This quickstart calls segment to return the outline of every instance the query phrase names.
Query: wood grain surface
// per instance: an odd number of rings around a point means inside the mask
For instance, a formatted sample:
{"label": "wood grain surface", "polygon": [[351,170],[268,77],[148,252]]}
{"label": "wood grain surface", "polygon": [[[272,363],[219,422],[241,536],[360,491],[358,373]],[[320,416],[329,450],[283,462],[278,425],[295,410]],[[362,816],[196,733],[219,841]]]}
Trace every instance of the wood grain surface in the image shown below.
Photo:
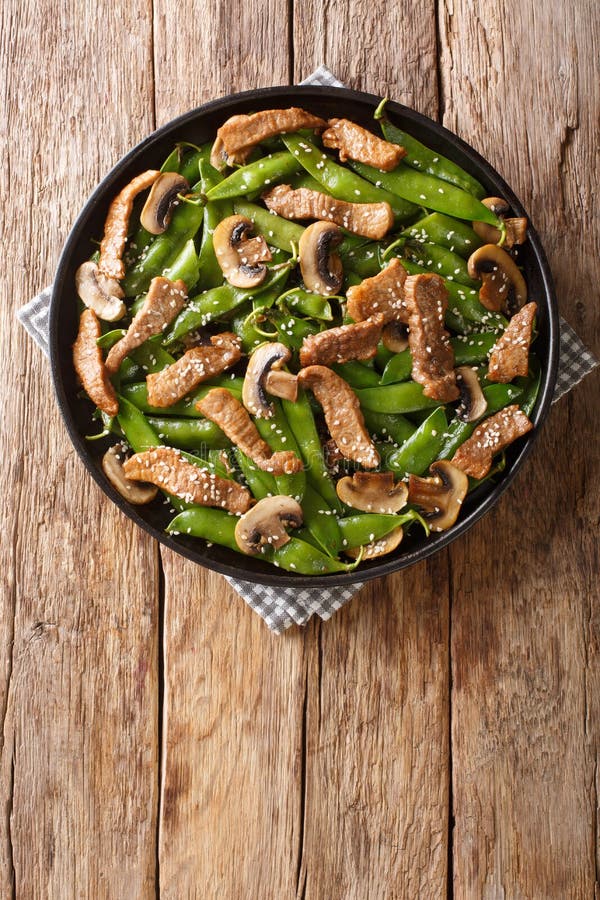
{"label": "wood grain surface", "polygon": [[598,826],[599,659],[598,552],[598,375],[592,376],[555,407],[523,473],[495,510],[448,551],[401,574],[371,584],[330,620],[274,637],[222,578],[162,549],[118,512],[85,473],[59,419],[45,358],[14,321],[14,310],[51,279],[65,235],[90,190],[131,145],[178,113],[229,91],[301,80],[324,61],[347,84],[396,98],[442,121],[490,159],[529,208],[551,261],[562,313],[599,354],[600,230],[595,209],[600,101],[597,57],[600,25],[593,0],[547,5],[476,0],[383,3],[360,0],[255,0],[226,4],[213,0],[101,3],[5,0],[0,9],[0,54],[5,87],[1,121],[7,151],[0,181],[4,256],[0,336],[5,373],[0,437],[6,484],[0,562],[0,704],[3,724],[0,748],[0,896],[24,898],[170,898],[352,900],[459,898],[555,900],[600,896]]}

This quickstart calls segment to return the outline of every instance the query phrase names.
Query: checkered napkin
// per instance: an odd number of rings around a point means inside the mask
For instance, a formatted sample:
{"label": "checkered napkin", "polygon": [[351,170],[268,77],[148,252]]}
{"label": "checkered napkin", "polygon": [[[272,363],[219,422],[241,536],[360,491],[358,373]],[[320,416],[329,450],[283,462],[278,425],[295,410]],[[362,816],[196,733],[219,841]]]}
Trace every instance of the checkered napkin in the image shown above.
{"label": "checkered napkin", "polygon": [[[305,625],[314,614],[325,620],[353,597],[363,585],[363,581],[340,587],[311,589],[279,588],[252,583],[233,578],[226,579],[251,608],[259,614],[274,633],[279,634],[293,624]],[[598,362],[567,323],[561,319],[560,326],[560,359],[558,376],[553,402],[559,399],[576,385],[597,366]],[[17,312],[18,319],[45,354],[49,355],[48,342],[49,308],[52,288],[48,286]],[[342,83],[324,66],[320,67],[301,84],[343,87]]]}

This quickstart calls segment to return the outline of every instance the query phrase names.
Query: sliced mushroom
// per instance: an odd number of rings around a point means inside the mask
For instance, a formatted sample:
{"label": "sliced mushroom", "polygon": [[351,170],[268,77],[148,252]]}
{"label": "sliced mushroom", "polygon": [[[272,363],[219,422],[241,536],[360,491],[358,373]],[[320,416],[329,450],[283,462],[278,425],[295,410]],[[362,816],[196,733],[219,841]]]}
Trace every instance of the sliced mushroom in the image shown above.
{"label": "sliced mushroom", "polygon": [[423,516],[427,521],[433,531],[442,531],[451,527],[456,521],[469,486],[468,477],[459,469],[447,460],[441,460],[431,464],[430,471],[434,477],[425,478],[414,475],[409,475],[408,496],[409,503],[416,505],[423,510]]}
{"label": "sliced mushroom", "polygon": [[479,382],[477,375],[473,368],[469,366],[463,366],[455,369],[456,379],[460,393],[459,402],[456,408],[456,414],[459,419],[464,422],[472,422],[477,420],[485,413],[488,404]]}
{"label": "sliced mushroom", "polygon": [[393,472],[372,473],[356,472],[352,477],[347,476],[339,480],[336,485],[336,489],[338,496],[343,503],[354,508],[367,512],[386,514],[395,514],[407,504],[408,490],[406,484],[400,481],[395,485]]}
{"label": "sliced mushroom", "polygon": [[105,275],[99,271],[97,264],[91,261],[86,261],[78,269],[75,276],[76,290],[81,300],[88,308],[93,310],[100,319],[112,322],[120,319],[126,314],[126,307],[122,299],[124,295],[117,279]]}
{"label": "sliced mushroom", "polygon": [[343,268],[340,256],[333,250],[343,241],[343,234],[340,227],[330,222],[318,221],[307,227],[302,236],[299,243],[300,266],[306,289],[322,295],[330,295],[338,293],[342,285],[343,279]]}
{"label": "sliced mushroom", "polygon": [[409,345],[407,326],[399,321],[390,321],[384,327],[382,333],[382,341],[384,345],[390,352],[399,353],[404,351]]}
{"label": "sliced mushroom", "polygon": [[235,287],[244,288],[255,287],[263,282],[268,272],[265,262],[272,258],[266,242],[262,236],[252,238],[254,226],[251,220],[241,215],[235,215],[223,219],[216,227],[213,234],[213,244],[217,260],[227,281]]}
{"label": "sliced mushroom", "polygon": [[256,417],[268,419],[273,416],[274,410],[265,393],[265,379],[272,369],[280,369],[291,357],[291,352],[286,346],[278,342],[261,344],[251,355],[245,375],[242,392],[242,401],[247,410]]}
{"label": "sliced mushroom", "polygon": [[361,547],[348,549],[344,551],[348,556],[355,559],[359,557],[362,550],[362,560],[367,560],[389,554],[397,548],[401,542],[403,537],[403,531],[402,526],[399,526],[383,537]]}
{"label": "sliced mushroom", "polygon": [[275,397],[286,399],[292,402],[296,402],[298,394],[298,383],[297,376],[291,373],[281,370],[273,369],[267,373],[264,383],[266,390]]}
{"label": "sliced mushroom", "polygon": [[509,314],[521,308],[527,301],[527,288],[524,278],[513,259],[502,248],[490,243],[482,246],[469,257],[468,264],[468,273],[473,278],[482,280],[483,284],[479,292],[479,299],[486,309],[496,312],[503,311]]}
{"label": "sliced mushroom", "polygon": [[158,488],[151,484],[131,480],[126,477],[123,468],[123,462],[126,458],[126,454],[119,445],[113,445],[104,455],[102,461],[102,468],[109,481],[122,497],[129,502],[136,505],[143,505],[152,501],[158,493]]}
{"label": "sliced mushroom", "polygon": [[303,520],[303,513],[300,504],[290,496],[278,495],[262,499],[239,519],[235,528],[235,540],[240,550],[246,554],[253,555],[259,553],[264,546],[279,548],[291,540],[285,529],[301,527]]}
{"label": "sliced mushroom", "polygon": [[140,215],[141,225],[152,234],[161,234],[168,228],[179,194],[189,191],[189,182],[181,175],[174,172],[164,172],[154,183]]}
{"label": "sliced mushroom", "polygon": [[[503,198],[491,197],[483,199],[482,203],[496,215],[504,220],[505,232],[505,245],[510,248],[516,244],[522,244],[526,240],[528,223],[526,217],[507,218],[506,215],[510,209],[509,204]],[[494,226],[484,222],[472,221],[472,228],[484,242],[496,244],[501,240],[501,231]]]}

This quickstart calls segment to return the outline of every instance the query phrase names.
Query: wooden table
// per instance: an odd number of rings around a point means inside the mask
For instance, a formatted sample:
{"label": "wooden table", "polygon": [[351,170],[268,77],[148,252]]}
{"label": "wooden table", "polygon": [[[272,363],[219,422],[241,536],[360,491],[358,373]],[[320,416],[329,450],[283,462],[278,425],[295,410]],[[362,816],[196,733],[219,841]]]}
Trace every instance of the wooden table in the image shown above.
{"label": "wooden table", "polygon": [[600,26],[595,0],[540,4],[533,0],[450,0],[441,3],[292,0],[107,2],[5,0],[0,33],[5,89],[3,175],[2,357],[5,389],[2,437],[4,484],[0,675],[2,715],[1,896],[24,898],[212,898],[237,900],[421,898],[598,898],[598,824],[599,650],[597,373],[554,408],[525,470],[491,515],[435,559],[367,587],[327,624],[317,622],[275,638],[221,578],[161,548],[120,513],[87,476],[70,443],[53,398],[47,362],[15,322],[14,310],[51,280],[65,236],[90,190],[129,147],[179,113],[229,91],[301,80],[324,61],[346,84],[393,97],[446,124],[491,160],[522,198],[543,238],[554,272],[562,313],[598,354],[600,255],[597,200]]}

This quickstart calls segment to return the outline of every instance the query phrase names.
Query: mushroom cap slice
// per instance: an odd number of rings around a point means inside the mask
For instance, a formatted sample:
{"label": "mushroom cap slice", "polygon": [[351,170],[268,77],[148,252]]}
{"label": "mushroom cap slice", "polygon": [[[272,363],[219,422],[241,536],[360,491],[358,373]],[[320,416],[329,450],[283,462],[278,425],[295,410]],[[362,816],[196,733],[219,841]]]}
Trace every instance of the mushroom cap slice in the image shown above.
{"label": "mushroom cap slice", "polygon": [[96,263],[92,261],[85,261],[77,270],[75,277],[76,288],[78,295],[86,307],[93,310],[100,319],[110,322],[120,320],[126,313],[126,307],[123,301],[124,294],[117,280],[100,272]]}
{"label": "mushroom cap slice", "polygon": [[357,472],[352,476],[347,476],[340,479],[336,485],[337,494],[341,501],[347,505],[366,512],[385,514],[393,514],[398,512],[406,505],[408,497],[408,489],[405,483],[401,481],[394,485],[394,476],[392,472],[372,473]]}
{"label": "mushroom cap slice", "polygon": [[479,292],[479,298],[481,302],[488,310],[496,312],[503,311],[509,314],[521,308],[527,301],[527,287],[523,276],[511,256],[499,246],[490,243],[478,248],[468,259],[468,273],[473,278],[482,280],[483,284]]}
{"label": "mushroom cap slice", "polygon": [[[526,217],[507,218],[506,215],[510,209],[508,202],[502,198],[496,197],[489,197],[480,201],[496,215],[504,220],[505,230],[505,245],[510,248],[516,244],[522,244],[526,240],[528,223]],[[494,226],[483,222],[473,221],[472,226],[474,231],[484,242],[496,244],[501,240],[501,231]]]}
{"label": "mushroom cap slice", "polygon": [[306,288],[310,291],[323,295],[338,294],[343,282],[343,268],[340,256],[333,250],[343,241],[343,233],[340,227],[331,222],[319,221],[312,224],[306,228],[299,242],[299,255],[301,272]]}
{"label": "mushroom cap slice", "polygon": [[153,485],[128,479],[123,471],[123,463],[127,454],[122,450],[121,445],[112,445],[102,457],[102,468],[106,476],[112,485],[123,498],[134,505],[144,505],[155,499],[159,488]]}
{"label": "mushroom cap slice", "polygon": [[152,234],[161,234],[168,228],[177,200],[178,195],[183,192],[189,191],[189,182],[181,175],[175,172],[164,172],[153,184],[140,216],[141,225]]}
{"label": "mushroom cap slice", "polygon": [[271,254],[263,236],[252,238],[254,224],[250,219],[240,215],[233,215],[220,221],[213,233],[213,244],[217,260],[227,281],[233,286],[241,288],[252,288],[262,283],[267,275],[267,268],[264,262],[271,259]]}
{"label": "mushroom cap slice", "polygon": [[409,475],[408,496],[408,501],[412,504],[419,506],[423,511],[423,516],[427,521],[433,531],[442,531],[451,527],[456,521],[469,486],[468,477],[459,469],[447,460],[441,460],[431,464],[430,469],[433,477],[425,478],[413,475]]}
{"label": "mushroom cap slice", "polygon": [[242,400],[245,407],[250,413],[259,418],[271,418],[274,411],[273,406],[268,400],[265,390],[265,381],[266,377],[272,369],[278,369],[291,359],[291,351],[286,346],[279,342],[263,343],[254,351],[250,357],[245,376],[242,391]]}
{"label": "mushroom cap slice", "polygon": [[404,351],[409,346],[408,331],[406,325],[399,321],[393,320],[384,325],[382,332],[382,342],[386,349],[394,353],[399,353]]}
{"label": "mushroom cap slice", "polygon": [[469,366],[462,366],[455,369],[457,383],[460,393],[459,402],[456,408],[456,414],[459,419],[464,422],[472,422],[477,420],[485,413],[488,404],[479,382],[477,375],[473,368]]}
{"label": "mushroom cap slice", "polygon": [[286,399],[292,402],[296,402],[298,394],[298,380],[296,375],[279,369],[271,369],[267,374],[264,380],[264,384],[267,391],[274,396],[279,398]]}
{"label": "mushroom cap slice", "polygon": [[403,526],[399,526],[378,540],[376,540],[361,547],[344,550],[345,554],[356,560],[362,552],[362,560],[367,560],[386,555],[394,551],[398,547],[402,540],[403,536]]}
{"label": "mushroom cap slice", "polygon": [[301,526],[303,521],[303,513],[300,504],[291,497],[283,495],[262,498],[247,512],[241,516],[235,527],[235,539],[241,551],[249,555],[254,555],[260,552],[263,546],[270,546],[278,549],[290,540],[285,528],[297,528]]}

